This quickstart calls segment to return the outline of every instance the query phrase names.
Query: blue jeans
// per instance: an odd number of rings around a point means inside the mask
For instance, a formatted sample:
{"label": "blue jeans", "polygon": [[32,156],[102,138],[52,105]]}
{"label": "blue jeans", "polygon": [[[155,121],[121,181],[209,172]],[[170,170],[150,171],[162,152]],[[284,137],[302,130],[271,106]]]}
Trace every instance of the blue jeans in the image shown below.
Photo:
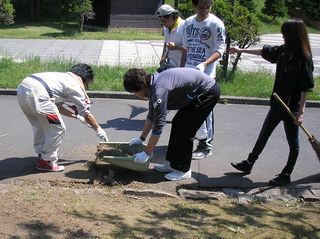
{"label": "blue jeans", "polygon": [[256,161],[263,150],[269,138],[276,127],[282,120],[283,122],[286,136],[289,146],[289,154],[287,162],[281,173],[286,173],[284,174],[290,175],[294,168],[299,152],[299,126],[295,125],[292,118],[290,117],[288,113],[276,108],[271,107],[266,117],[261,130],[258,138],[252,151],[248,157],[248,161],[253,163]]}

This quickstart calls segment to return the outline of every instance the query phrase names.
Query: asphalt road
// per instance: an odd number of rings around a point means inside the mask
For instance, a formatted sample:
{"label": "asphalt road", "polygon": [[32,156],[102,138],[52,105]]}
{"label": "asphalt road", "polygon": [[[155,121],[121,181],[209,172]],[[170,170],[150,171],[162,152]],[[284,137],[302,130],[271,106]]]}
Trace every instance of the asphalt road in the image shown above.
{"label": "asphalt road", "polygon": [[[283,126],[279,125],[273,134],[259,160],[255,165],[250,175],[244,175],[236,172],[229,164],[233,161],[237,162],[246,158],[256,140],[263,120],[268,110],[268,106],[264,106],[236,104],[218,104],[215,109],[215,129],[214,152],[212,156],[202,160],[194,160],[192,164],[192,179],[182,182],[208,188],[222,187],[247,188],[265,186],[268,181],[280,172],[285,163],[288,153],[288,148],[284,133]],[[33,139],[32,129],[19,107],[15,96],[0,96],[1,123],[0,128],[0,183],[8,182],[21,179],[87,179],[91,176],[84,164],[89,160],[94,160],[96,147],[99,141],[94,132],[74,119],[65,118],[67,130],[60,153],[61,162],[66,165],[66,170],[61,173],[41,173],[33,167],[36,160],[32,145]],[[129,141],[132,137],[139,136],[147,113],[147,102],[137,100],[117,99],[102,99],[94,98],[92,110],[101,125],[107,132],[110,141],[121,142]],[[300,135],[301,143],[301,151],[293,174],[291,187],[303,187],[319,189],[320,185],[319,161],[302,130]],[[121,176],[126,176],[128,180],[136,180],[144,182],[159,183],[163,182],[165,187],[169,186],[172,182],[166,182],[162,175],[152,170],[145,173],[134,173],[114,167],[114,171]],[[307,108],[305,115],[305,127],[319,139],[320,131],[319,123],[320,113],[319,108]],[[174,114],[174,110],[168,113],[167,124],[158,145],[153,162],[163,162],[170,129],[170,121]]]}

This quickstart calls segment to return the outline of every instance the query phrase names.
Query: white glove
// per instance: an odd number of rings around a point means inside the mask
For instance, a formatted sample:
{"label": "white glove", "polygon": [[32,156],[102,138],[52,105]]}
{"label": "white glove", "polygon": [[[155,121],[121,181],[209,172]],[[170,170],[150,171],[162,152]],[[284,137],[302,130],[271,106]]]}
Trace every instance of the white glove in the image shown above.
{"label": "white glove", "polygon": [[105,131],[100,127],[96,130],[96,132],[98,137],[103,140],[107,142],[109,141]]}
{"label": "white glove", "polygon": [[140,138],[142,137],[137,137],[133,138],[129,143],[129,146],[136,145],[144,144],[142,143],[145,141]]}
{"label": "white glove", "polygon": [[206,67],[204,63],[201,63],[197,65],[196,68],[197,69],[202,72],[204,72]]}
{"label": "white glove", "polygon": [[145,152],[143,151],[139,153],[132,155],[136,158],[134,158],[134,163],[143,164],[147,162],[150,156]]}

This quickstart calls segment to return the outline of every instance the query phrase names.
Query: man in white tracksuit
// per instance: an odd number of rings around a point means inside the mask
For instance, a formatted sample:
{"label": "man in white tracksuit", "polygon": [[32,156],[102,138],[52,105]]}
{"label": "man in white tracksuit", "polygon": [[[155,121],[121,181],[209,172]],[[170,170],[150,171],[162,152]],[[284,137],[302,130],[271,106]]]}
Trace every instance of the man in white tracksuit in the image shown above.
{"label": "man in white tracksuit", "polygon": [[90,113],[89,108],[91,104],[85,90],[93,80],[93,72],[91,66],[84,64],[77,64],[71,68],[69,72],[45,72],[32,74],[24,79],[18,87],[17,91],[18,101],[20,106],[33,128],[34,136],[34,147],[35,151],[38,155],[38,160],[36,164],[36,168],[43,171],[62,171],[65,167],[57,164],[58,158],[58,150],[62,142],[66,127],[60,114],[75,118],[86,124],[96,131],[98,137],[103,140],[108,141],[105,131],[98,124],[94,116]]}
{"label": "man in white tracksuit", "polygon": [[[216,77],[216,68],[218,60],[222,57],[225,49],[225,27],[223,22],[218,17],[211,13],[210,13],[212,5],[212,0],[192,0],[193,6],[196,12],[196,15],[191,16],[185,20],[183,27],[184,32],[183,36],[183,47],[187,50],[187,54],[185,67],[196,68],[208,75],[213,79]],[[197,148],[193,153],[193,159],[199,159],[204,158],[212,154],[212,143],[214,132],[214,124],[213,111],[207,118],[197,132],[196,137],[199,141]]]}

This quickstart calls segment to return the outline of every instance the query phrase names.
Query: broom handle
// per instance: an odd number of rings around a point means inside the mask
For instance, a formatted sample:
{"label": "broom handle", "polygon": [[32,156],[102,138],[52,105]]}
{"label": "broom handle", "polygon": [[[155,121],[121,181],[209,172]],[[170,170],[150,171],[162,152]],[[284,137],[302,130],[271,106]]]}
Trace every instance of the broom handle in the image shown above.
{"label": "broom handle", "polygon": [[[293,114],[289,108],[282,100],[277,94],[278,93],[273,93],[273,95],[286,110],[293,119],[294,121],[296,118],[294,114]],[[299,125],[301,128],[305,133],[308,137],[310,139],[314,138],[313,137],[302,124]]]}

